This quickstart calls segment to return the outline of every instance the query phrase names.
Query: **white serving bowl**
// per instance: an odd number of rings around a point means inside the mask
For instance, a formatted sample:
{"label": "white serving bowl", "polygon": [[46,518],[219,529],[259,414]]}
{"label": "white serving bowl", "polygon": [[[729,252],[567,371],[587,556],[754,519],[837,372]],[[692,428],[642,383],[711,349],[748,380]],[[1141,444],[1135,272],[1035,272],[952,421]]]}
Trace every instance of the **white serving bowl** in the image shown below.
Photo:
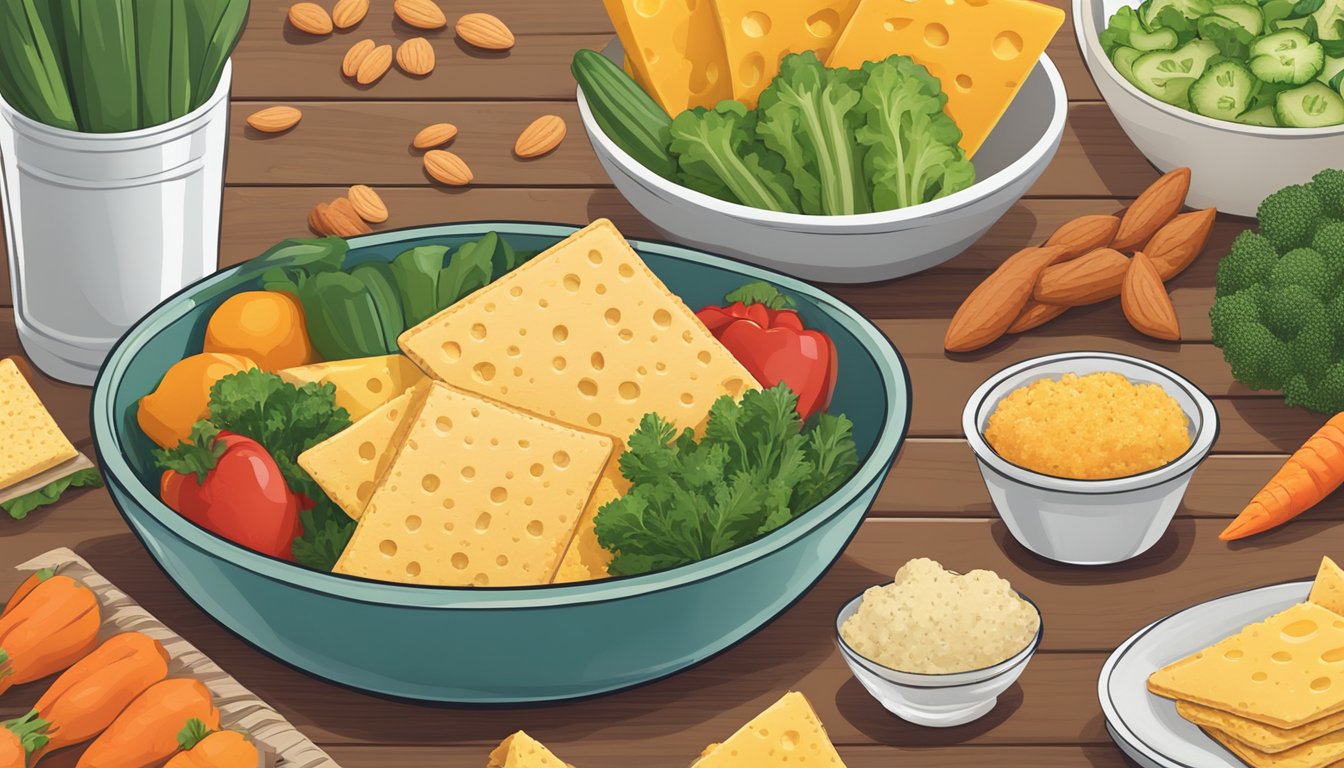
{"label": "white serving bowl", "polygon": [[[1019,678],[1041,643],[1044,628],[1042,620],[1033,638],[1023,649],[1008,659],[988,667],[965,672],[942,674],[920,674],[893,669],[866,658],[848,645],[841,632],[843,624],[858,611],[864,595],[859,593],[841,609],[836,620],[836,639],[842,656],[859,683],[889,712],[911,723],[929,727],[951,727],[964,724],[982,717],[993,709],[999,696]],[[1030,599],[1019,593],[1020,597],[1041,615],[1039,609]]]}
{"label": "white serving bowl", "polygon": [[[815,281],[842,283],[874,282],[912,274],[946,262],[973,244],[1022,197],[1053,159],[1062,137],[1068,106],[1063,80],[1048,56],[1042,56],[1010,107],[973,160],[978,180],[972,187],[928,203],[884,212],[842,216],[820,216],[772,212],[727,202],[676,184],[643,167],[608,138],[594,120],[581,88],[577,97],[582,121],[596,155],[619,192],[668,239]],[[623,52],[614,45],[604,53],[619,62]]]}
{"label": "white serving bowl", "polygon": [[1111,15],[1124,5],[1137,7],[1141,0],[1073,0],[1072,16],[1083,59],[1098,88],[1118,122],[1135,146],[1163,173],[1178,167],[1191,167],[1191,185],[1186,204],[1198,208],[1213,207],[1224,213],[1254,217],[1261,200],[1284,186],[1307,182],[1317,171],[1340,164],[1344,149],[1344,125],[1322,128],[1277,128],[1245,125],[1209,118],[1166,104],[1142,92],[1121,75],[1103,51],[1099,38]]}
{"label": "white serving bowl", "polygon": [[[1030,359],[1004,369],[987,380],[970,397],[963,414],[963,430],[975,456],[995,508],[1017,541],[1031,551],[1050,560],[1077,565],[1107,565],[1130,559],[1148,550],[1161,538],[1179,506],[1195,468],[1206,458],[1218,435],[1219,419],[1212,401],[1192,383],[1160,365],[1125,355],[1096,352],[1071,352]],[[1000,401],[1013,391],[1038,380],[1073,373],[1080,376],[1100,372],[1115,372],[1135,383],[1155,383],[1176,400],[1190,421],[1192,446],[1173,462],[1154,470],[1127,477],[1102,480],[1063,479],[1031,471],[1006,461],[984,440],[983,431]]]}

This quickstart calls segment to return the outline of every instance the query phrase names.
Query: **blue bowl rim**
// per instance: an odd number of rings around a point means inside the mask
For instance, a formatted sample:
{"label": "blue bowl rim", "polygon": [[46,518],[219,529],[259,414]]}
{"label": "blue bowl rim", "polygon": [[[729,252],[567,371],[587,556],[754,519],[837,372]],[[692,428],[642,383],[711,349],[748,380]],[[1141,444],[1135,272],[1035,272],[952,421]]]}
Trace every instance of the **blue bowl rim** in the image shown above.
{"label": "blue bowl rim", "polygon": [[[116,424],[115,395],[124,373],[139,350],[138,339],[154,335],[196,307],[192,296],[238,278],[251,262],[245,262],[208,275],[170,296],[139,320],[120,338],[97,375],[90,407],[94,447],[103,479],[162,526],[193,547],[267,579],[338,598],[381,605],[433,609],[509,610],[607,602],[626,599],[702,581],[741,567],[792,544],[850,507],[871,487],[881,483],[908,433],[912,412],[912,386],[908,368],[890,340],[857,311],[830,294],[785,274],[738,260],[659,240],[627,239],[637,252],[654,254],[689,263],[729,270],[747,279],[764,280],[827,307],[829,318],[860,341],[876,362],[884,388],[883,425],[868,460],[862,462],[852,478],[816,506],[768,535],[706,560],[653,573],[570,584],[485,588],[397,584],[316,571],[253,551],[208,531],[174,512],[137,479],[127,484],[122,478],[135,476],[125,457]],[[576,226],[512,220],[489,220],[400,228],[347,239],[352,250],[430,237],[472,236],[490,232],[562,239],[580,229]],[[904,413],[893,419],[892,397],[904,392]],[[128,516],[114,494],[119,511]]]}

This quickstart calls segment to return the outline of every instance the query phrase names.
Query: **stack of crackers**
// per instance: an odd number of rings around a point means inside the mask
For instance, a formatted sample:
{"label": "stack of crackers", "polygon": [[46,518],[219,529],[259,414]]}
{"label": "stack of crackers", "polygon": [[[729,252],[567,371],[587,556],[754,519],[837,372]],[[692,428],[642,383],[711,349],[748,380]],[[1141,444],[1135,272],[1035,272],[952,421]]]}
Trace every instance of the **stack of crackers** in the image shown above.
{"label": "stack of crackers", "polygon": [[1150,692],[1176,701],[1179,715],[1198,726],[1248,765],[1258,768],[1323,768],[1344,762],[1344,572],[1328,557],[1323,560],[1309,599],[1154,673],[1147,682]]}

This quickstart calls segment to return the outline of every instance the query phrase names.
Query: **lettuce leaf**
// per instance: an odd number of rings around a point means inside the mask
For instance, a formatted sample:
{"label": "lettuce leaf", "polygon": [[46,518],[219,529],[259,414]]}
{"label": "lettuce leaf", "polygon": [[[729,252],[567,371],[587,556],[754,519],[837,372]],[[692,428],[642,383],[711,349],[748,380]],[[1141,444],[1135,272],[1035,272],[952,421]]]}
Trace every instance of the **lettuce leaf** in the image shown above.
{"label": "lettuce leaf", "polygon": [[800,212],[795,191],[784,169],[784,160],[765,146],[756,136],[756,113],[748,110],[741,102],[723,101],[712,110],[697,108],[683,112],[674,119],[670,128],[670,150],[678,162],[678,179],[683,185],[712,196],[760,209],[793,213]]}
{"label": "lettuce leaf", "polygon": [[33,510],[57,502],[66,490],[73,488],[96,487],[103,485],[97,468],[89,467],[58,479],[37,490],[2,503],[0,505],[14,520],[22,520]]}

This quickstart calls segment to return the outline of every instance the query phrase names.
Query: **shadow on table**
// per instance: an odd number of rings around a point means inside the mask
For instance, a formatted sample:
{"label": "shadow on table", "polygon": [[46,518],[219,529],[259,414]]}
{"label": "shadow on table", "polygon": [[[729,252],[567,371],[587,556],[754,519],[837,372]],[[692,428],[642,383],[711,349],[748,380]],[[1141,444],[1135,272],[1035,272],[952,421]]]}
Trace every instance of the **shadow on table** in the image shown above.
{"label": "shadow on table", "polygon": [[470,707],[417,703],[359,692],[312,678],[257,650],[229,632],[186,599],[156,565],[130,534],[91,540],[77,549],[96,569],[318,742],[421,744],[496,742],[521,727],[545,742],[548,735],[561,743],[599,734],[612,739],[653,739],[670,737],[712,720],[722,739],[740,724],[726,711],[741,709],[744,721],[756,712],[758,701],[797,687],[800,680],[815,673],[833,653],[834,621],[839,602],[870,585],[890,579],[844,557],[837,562],[819,586],[763,630],[715,658],[667,679],[625,691],[578,701],[516,707]]}
{"label": "shadow on table", "polygon": [[1034,577],[1051,584],[1090,586],[1121,583],[1156,576],[1174,571],[1188,558],[1192,550],[1196,533],[1194,519],[1178,518],[1173,520],[1163,537],[1149,550],[1136,558],[1116,564],[1103,566],[1075,566],[1052,561],[1035,554],[1018,543],[1002,521],[995,521],[991,527],[991,534],[1000,548],[1013,564]]}
{"label": "shadow on table", "polygon": [[997,728],[1021,708],[1024,697],[1021,685],[1016,683],[1001,695],[995,708],[979,720],[960,726],[948,728],[931,728],[912,724],[892,714],[876,703],[871,695],[855,679],[850,678],[836,691],[836,707],[845,719],[856,729],[877,743],[895,746],[951,746],[974,740]]}

